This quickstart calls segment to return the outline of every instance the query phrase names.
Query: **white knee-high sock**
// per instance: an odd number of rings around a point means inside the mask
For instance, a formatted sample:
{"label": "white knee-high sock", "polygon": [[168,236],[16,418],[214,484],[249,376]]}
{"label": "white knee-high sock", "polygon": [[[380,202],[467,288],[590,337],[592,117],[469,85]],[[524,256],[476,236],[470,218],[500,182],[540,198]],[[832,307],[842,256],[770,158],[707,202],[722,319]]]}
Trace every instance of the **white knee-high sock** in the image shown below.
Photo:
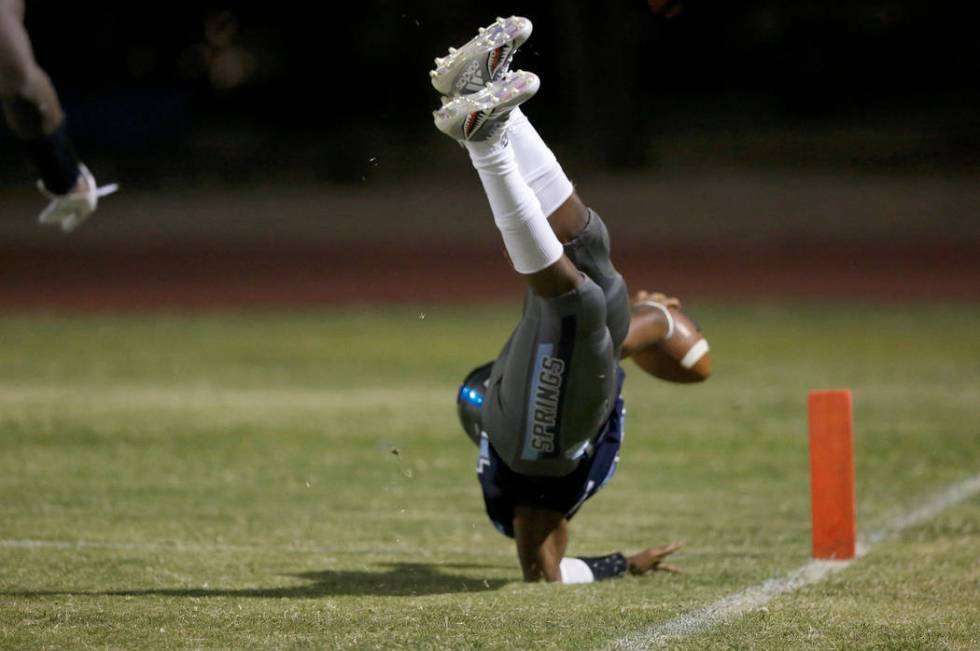
{"label": "white knee-high sock", "polygon": [[530,274],[541,270],[556,262],[563,254],[563,247],[551,228],[535,193],[525,180],[520,171],[514,149],[506,138],[492,142],[464,142],[472,162],[479,175],[491,207],[495,223],[500,232],[515,270],[523,274]]}
{"label": "white knee-high sock", "polygon": [[539,201],[545,215],[549,216],[570,197],[574,189],[572,184],[565,174],[556,157],[519,107],[512,110],[509,120],[507,134],[513,147],[520,171],[525,180],[531,187]]}

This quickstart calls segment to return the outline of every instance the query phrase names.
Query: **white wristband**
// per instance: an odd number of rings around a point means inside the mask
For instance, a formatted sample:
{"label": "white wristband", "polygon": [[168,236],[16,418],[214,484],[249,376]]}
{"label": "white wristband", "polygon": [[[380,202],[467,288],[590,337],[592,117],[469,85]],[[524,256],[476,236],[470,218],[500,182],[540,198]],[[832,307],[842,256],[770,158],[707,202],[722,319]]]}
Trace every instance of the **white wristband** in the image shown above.
{"label": "white wristband", "polygon": [[669,308],[655,301],[645,301],[637,304],[637,305],[641,305],[654,307],[660,309],[663,313],[666,319],[668,326],[667,332],[662,339],[668,339],[674,333],[675,327],[674,317],[670,313]]}
{"label": "white wristband", "polygon": [[559,567],[563,584],[577,584],[590,583],[594,582],[594,575],[591,569],[583,560],[573,557],[565,557],[560,562]]}

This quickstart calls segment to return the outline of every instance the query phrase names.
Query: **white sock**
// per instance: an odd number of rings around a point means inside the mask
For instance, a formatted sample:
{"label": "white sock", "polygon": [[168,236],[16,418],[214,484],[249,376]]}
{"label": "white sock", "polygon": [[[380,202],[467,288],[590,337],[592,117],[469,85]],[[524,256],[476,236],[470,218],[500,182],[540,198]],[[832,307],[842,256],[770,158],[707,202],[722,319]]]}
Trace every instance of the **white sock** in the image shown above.
{"label": "white sock", "polygon": [[495,142],[464,142],[472,162],[479,175],[490,204],[495,223],[500,232],[515,270],[523,274],[530,274],[541,270],[556,262],[563,254],[563,247],[551,228],[535,193],[523,177],[519,168],[514,149],[506,138]]}
{"label": "white sock", "polygon": [[574,189],[572,184],[565,174],[556,157],[518,106],[512,110],[509,120],[507,134],[514,149],[521,173],[536,195],[541,205],[544,215],[549,216],[570,197]]}

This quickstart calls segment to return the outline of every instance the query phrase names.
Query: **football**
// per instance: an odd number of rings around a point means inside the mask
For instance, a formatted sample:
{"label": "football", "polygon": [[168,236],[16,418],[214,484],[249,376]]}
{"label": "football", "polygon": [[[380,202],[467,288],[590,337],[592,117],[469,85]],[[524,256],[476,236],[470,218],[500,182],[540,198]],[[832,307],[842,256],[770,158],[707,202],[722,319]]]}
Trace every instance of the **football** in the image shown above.
{"label": "football", "polygon": [[708,343],[695,323],[678,308],[670,306],[669,310],[674,322],[673,332],[667,337],[655,344],[638,351],[631,356],[634,362],[644,370],[658,378],[677,383],[694,383],[703,381],[711,375],[712,363]]}

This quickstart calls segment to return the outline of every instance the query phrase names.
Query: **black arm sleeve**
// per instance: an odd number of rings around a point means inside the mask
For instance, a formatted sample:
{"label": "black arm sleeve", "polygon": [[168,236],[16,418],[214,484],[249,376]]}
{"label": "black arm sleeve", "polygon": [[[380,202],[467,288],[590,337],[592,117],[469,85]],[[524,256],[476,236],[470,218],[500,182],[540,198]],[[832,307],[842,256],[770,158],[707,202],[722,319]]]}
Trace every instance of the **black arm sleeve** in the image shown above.
{"label": "black arm sleeve", "polygon": [[608,555],[595,557],[577,557],[581,560],[589,567],[593,574],[596,581],[623,576],[627,571],[628,567],[628,563],[625,557],[622,553],[617,552]]}

